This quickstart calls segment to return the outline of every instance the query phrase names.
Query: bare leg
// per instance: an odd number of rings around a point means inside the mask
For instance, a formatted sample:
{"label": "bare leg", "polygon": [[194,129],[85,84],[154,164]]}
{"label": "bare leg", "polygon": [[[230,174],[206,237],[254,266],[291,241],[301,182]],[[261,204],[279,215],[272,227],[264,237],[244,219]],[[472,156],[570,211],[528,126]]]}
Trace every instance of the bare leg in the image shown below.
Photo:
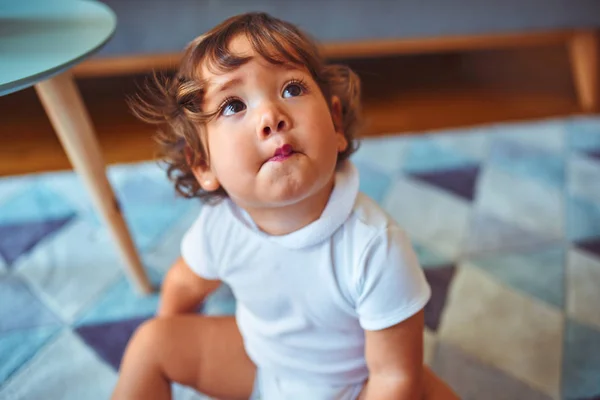
{"label": "bare leg", "polygon": [[119,380],[113,394],[113,400],[122,399],[132,400],[163,399],[171,399],[170,383],[175,382],[192,387],[204,394],[222,399],[248,399],[252,391],[256,370],[255,366],[246,354],[238,327],[233,317],[207,317],[191,315],[158,318],[148,321],[139,328],[128,345],[121,367]]}

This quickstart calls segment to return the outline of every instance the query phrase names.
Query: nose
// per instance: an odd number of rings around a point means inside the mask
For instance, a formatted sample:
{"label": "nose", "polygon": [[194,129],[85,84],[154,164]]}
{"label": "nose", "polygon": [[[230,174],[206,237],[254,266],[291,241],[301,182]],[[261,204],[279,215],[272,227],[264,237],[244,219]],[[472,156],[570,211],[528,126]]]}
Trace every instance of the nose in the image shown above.
{"label": "nose", "polygon": [[279,107],[276,104],[270,103],[265,105],[260,114],[260,120],[257,129],[258,138],[264,139],[270,136],[271,134],[284,132],[290,129],[291,125],[290,117]]}

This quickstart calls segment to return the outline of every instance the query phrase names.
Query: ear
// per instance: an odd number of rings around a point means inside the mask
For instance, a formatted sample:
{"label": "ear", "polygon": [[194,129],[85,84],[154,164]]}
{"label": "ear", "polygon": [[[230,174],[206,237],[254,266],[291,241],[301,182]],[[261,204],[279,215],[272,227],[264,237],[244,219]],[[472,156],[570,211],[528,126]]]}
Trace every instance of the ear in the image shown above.
{"label": "ear", "polygon": [[337,139],[338,143],[338,152],[342,152],[346,150],[348,146],[348,142],[344,134],[343,127],[343,121],[342,106],[341,101],[338,96],[332,96],[331,105],[331,111],[332,117],[334,124]]}
{"label": "ear", "polygon": [[209,167],[200,166],[196,166],[191,169],[194,176],[204,191],[210,192],[215,191],[220,188],[220,183],[213,172]]}
{"label": "ear", "polygon": [[216,176],[210,167],[206,162],[194,163],[192,154],[192,150],[188,147],[186,147],[185,150],[186,161],[190,167],[191,171],[203,190],[210,192],[217,190],[220,186],[220,182],[218,180]]}

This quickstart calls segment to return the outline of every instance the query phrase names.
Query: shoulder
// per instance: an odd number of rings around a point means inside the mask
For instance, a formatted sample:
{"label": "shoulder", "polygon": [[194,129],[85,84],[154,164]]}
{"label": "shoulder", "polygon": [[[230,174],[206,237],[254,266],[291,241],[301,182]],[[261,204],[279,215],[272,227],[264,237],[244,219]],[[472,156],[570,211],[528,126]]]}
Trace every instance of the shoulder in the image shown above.
{"label": "shoulder", "polygon": [[360,242],[366,245],[374,240],[378,237],[385,234],[391,230],[396,231],[401,231],[400,227],[394,219],[373,200],[363,193],[359,193],[356,198],[355,204],[346,224],[345,229],[351,232],[356,239],[361,238]]}
{"label": "shoulder", "polygon": [[377,230],[381,230],[393,225],[397,225],[395,221],[372,199],[363,193],[358,193],[353,210],[353,215],[363,224]]}
{"label": "shoulder", "polygon": [[220,266],[230,242],[229,232],[232,225],[232,216],[226,201],[220,201],[220,203],[203,205],[198,215],[182,238],[180,251],[183,258],[193,271],[206,279],[221,279],[221,275]]}
{"label": "shoulder", "polygon": [[198,245],[202,243],[204,248],[213,247],[215,243],[224,243],[222,239],[226,236],[230,226],[233,222],[232,214],[226,200],[222,200],[217,203],[211,204],[203,204],[197,216],[188,229],[183,238],[183,242],[189,245]]}
{"label": "shoulder", "polygon": [[364,194],[360,193],[357,198],[353,211],[347,222],[345,236],[352,242],[354,249],[354,282],[361,282],[365,276],[381,268],[401,270],[419,268],[419,263],[413,249],[411,241],[408,235],[391,216],[374,201]]}
{"label": "shoulder", "polygon": [[224,226],[232,222],[232,213],[227,198],[214,203],[203,204],[199,212],[190,229],[190,231],[197,231],[197,233],[201,233],[203,231],[208,231],[212,232],[217,231]]}
{"label": "shoulder", "polygon": [[391,216],[374,201],[365,194],[359,193],[356,199],[353,209],[340,234],[343,238],[340,242],[345,243],[344,247],[351,255],[354,279],[360,281],[362,276],[368,272],[375,261],[391,264],[403,264],[395,267],[403,268],[408,263],[413,265],[416,261],[413,253],[411,240],[406,233]]}

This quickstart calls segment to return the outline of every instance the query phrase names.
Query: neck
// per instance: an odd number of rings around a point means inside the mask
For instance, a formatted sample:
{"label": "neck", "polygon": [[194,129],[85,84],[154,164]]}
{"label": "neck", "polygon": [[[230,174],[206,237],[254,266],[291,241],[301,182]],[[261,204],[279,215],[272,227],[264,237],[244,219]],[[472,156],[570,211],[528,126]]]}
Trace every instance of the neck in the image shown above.
{"label": "neck", "polygon": [[322,189],[308,197],[296,203],[280,207],[260,208],[245,208],[246,212],[250,215],[256,225],[265,233],[276,236],[285,235],[300,229],[319,219],[323,212],[327,204],[334,185],[334,177]]}

